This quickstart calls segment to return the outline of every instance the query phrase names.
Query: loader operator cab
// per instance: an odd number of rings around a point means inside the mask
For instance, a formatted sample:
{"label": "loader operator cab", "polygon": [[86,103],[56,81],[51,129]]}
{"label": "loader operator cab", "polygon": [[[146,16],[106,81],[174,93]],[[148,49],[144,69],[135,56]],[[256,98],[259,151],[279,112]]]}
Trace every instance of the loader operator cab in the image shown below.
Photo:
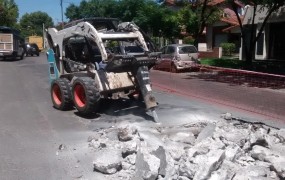
{"label": "loader operator cab", "polygon": [[[101,53],[97,44],[93,41],[88,40],[85,36],[75,36],[65,40],[64,45],[65,53],[65,57],[72,61],[64,62],[65,69],[68,73],[72,72],[81,71],[76,66],[75,62],[77,62],[85,64],[89,63],[93,64],[96,68],[96,70],[100,69],[104,69],[107,63],[102,62],[102,58]],[[139,43],[137,39],[133,38],[134,39],[106,39],[103,41],[105,49],[107,53],[110,58],[117,55],[144,55],[145,51],[144,50]]]}

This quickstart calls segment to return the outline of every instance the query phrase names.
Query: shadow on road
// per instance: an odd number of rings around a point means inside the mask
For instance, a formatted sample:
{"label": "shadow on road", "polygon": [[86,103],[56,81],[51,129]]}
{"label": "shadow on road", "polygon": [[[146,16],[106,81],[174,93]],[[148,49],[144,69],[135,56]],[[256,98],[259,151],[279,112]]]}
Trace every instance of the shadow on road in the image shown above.
{"label": "shadow on road", "polygon": [[154,121],[154,118],[146,113],[145,109],[145,105],[143,102],[135,100],[121,98],[121,99],[114,100],[110,99],[104,99],[100,100],[100,105],[98,108],[97,113],[94,113],[87,116],[82,116],[79,112],[75,112],[76,115],[86,119],[95,119],[100,117],[104,114],[110,116],[114,116],[114,117],[130,115],[138,116],[146,120],[150,121]]}
{"label": "shadow on road", "polygon": [[213,70],[213,71],[202,72],[198,72],[194,74],[189,75],[188,74],[186,78],[183,79],[201,79],[207,81],[211,81],[215,82],[226,83],[232,86],[238,86],[255,87],[260,88],[281,89],[285,89],[285,76],[278,76],[262,74],[247,73],[237,72],[217,71]]}
{"label": "shadow on road", "polygon": [[12,62],[24,60],[22,59],[9,57],[5,57],[7,58],[0,58],[0,63],[1,61],[6,62]]}

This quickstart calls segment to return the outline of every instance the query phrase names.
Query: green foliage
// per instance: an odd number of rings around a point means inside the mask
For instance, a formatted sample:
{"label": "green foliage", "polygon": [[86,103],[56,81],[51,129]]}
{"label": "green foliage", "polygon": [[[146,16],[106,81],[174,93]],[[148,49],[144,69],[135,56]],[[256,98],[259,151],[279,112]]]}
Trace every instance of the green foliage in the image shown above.
{"label": "green foliage", "polygon": [[229,56],[235,51],[236,47],[237,46],[233,43],[221,43],[220,47],[221,46],[222,47],[224,54],[225,55],[229,55]]}
{"label": "green foliage", "polygon": [[183,38],[183,43],[186,44],[192,44],[192,46],[195,40],[194,41],[193,37],[189,36]]}
{"label": "green foliage", "polygon": [[245,66],[245,62],[237,59],[227,59],[211,58],[205,58],[200,60],[201,64],[202,65],[206,65],[219,67],[230,68],[241,69]]}
{"label": "green foliage", "polygon": [[37,11],[38,12],[28,13],[24,14],[20,20],[20,25],[23,36],[28,37],[26,36],[37,35],[42,36],[43,32],[43,25],[44,23],[45,27],[51,27],[53,26],[53,22],[51,17],[46,13],[45,12]]}
{"label": "green foliage", "polygon": [[163,6],[159,5],[152,0],[119,0],[121,1],[113,0],[89,0],[91,1],[82,0],[79,6],[72,4],[67,8],[65,14],[70,21],[87,17],[113,17],[118,18],[123,21],[132,21],[134,22],[147,33],[156,36],[162,36],[170,38],[178,35],[179,31],[178,22],[176,17],[176,13]]}
{"label": "green foliage", "polygon": [[91,1],[82,0],[79,6],[73,5],[75,4],[70,4],[67,8],[65,14],[66,16],[70,21],[83,18],[94,17],[117,17],[117,12],[119,11],[119,7],[117,1],[115,0],[89,0]]}
{"label": "green foliage", "polygon": [[[201,59],[201,65],[205,65],[219,67],[227,68],[240,69],[245,69],[247,68],[247,64],[246,61],[236,59],[232,59],[220,58],[222,59],[214,58],[205,58]],[[258,61],[253,61],[253,70],[259,72],[269,73],[276,74],[283,74],[284,76],[285,64],[285,63],[281,61],[280,62],[272,61],[264,61],[256,60]]]}
{"label": "green foliage", "polygon": [[186,30],[187,34],[193,36],[196,42],[200,35],[201,36],[204,29],[208,24],[212,24],[218,20],[221,16],[221,12],[217,6],[207,5],[212,1],[210,0],[205,0],[201,1],[195,1],[191,2],[187,1],[183,1],[182,5],[185,6],[179,10],[177,14],[177,19],[180,27],[184,30]]}
{"label": "green foliage", "polygon": [[0,26],[17,27],[16,22],[17,24],[17,19],[19,15],[18,11],[18,7],[14,1],[15,0],[0,0]]}

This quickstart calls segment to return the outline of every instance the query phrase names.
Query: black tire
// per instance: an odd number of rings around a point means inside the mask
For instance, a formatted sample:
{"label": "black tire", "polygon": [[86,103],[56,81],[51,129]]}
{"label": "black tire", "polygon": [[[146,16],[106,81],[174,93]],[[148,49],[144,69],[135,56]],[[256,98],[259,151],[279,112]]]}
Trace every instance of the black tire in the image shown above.
{"label": "black tire", "polygon": [[72,88],[72,95],[74,104],[79,113],[83,115],[87,115],[93,113],[97,109],[99,102],[100,98],[100,94],[98,89],[97,88],[94,80],[88,77],[80,77],[82,78],[77,78],[74,82]]}
{"label": "black tire", "polygon": [[39,56],[39,53],[35,54],[38,56]]}
{"label": "black tire", "polygon": [[65,78],[61,78],[53,81],[51,87],[51,97],[53,104],[55,108],[63,111],[65,110],[69,110],[73,108],[73,105],[71,93],[71,87],[69,81]]}
{"label": "black tire", "polygon": [[21,57],[20,55],[20,60],[23,60],[24,56],[24,53],[22,53]]}

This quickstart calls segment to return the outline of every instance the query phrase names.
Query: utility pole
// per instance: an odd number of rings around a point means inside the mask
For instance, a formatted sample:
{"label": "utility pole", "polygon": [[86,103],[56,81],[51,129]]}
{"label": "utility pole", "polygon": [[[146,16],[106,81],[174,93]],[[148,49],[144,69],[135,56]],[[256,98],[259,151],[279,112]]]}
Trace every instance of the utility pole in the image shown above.
{"label": "utility pole", "polygon": [[61,11],[62,21],[61,25],[62,23],[62,30],[64,28],[63,17],[63,0],[60,0]]}

